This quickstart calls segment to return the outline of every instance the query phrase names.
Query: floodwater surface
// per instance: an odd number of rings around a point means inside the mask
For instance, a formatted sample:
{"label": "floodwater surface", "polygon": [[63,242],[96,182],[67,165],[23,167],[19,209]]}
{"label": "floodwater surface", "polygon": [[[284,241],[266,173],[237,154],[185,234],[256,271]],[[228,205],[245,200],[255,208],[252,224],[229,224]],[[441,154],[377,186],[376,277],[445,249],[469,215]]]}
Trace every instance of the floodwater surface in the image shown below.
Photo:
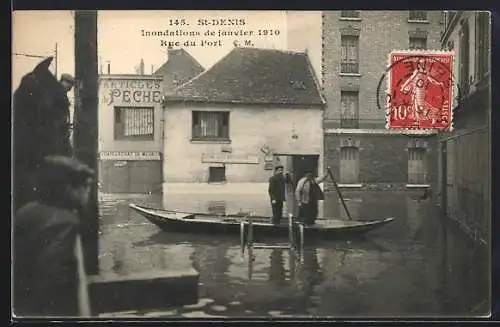
{"label": "floodwater surface", "polygon": [[[441,218],[431,198],[423,198],[419,191],[397,192],[351,192],[344,195],[351,215],[356,219],[395,217],[394,222],[359,239],[308,243],[306,238],[303,253],[299,256],[294,256],[284,249],[254,249],[252,261],[247,254],[242,255],[238,236],[196,235],[164,232],[141,216],[127,208],[129,203],[189,211],[231,213],[250,208],[257,214],[270,214],[269,202],[263,196],[229,194],[215,199],[210,195],[100,195],[100,271],[123,275],[150,270],[179,270],[194,268],[200,275],[199,300],[198,304],[150,312],[126,312],[103,314],[103,316],[128,317],[256,317],[402,317],[483,316],[489,314],[490,306],[489,249],[475,245],[456,228]],[[347,219],[334,193],[326,193],[323,216]]]}

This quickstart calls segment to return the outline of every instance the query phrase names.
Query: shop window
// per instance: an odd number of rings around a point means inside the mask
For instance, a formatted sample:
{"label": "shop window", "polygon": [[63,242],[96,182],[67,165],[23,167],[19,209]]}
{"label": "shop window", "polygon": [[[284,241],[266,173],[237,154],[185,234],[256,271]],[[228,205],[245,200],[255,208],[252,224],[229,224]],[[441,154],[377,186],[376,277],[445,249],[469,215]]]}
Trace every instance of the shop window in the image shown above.
{"label": "shop window", "polygon": [[408,152],[409,156],[408,161],[408,184],[427,184],[427,177],[426,154],[426,148],[421,148],[411,147],[413,148],[408,148]]}
{"label": "shop window", "polygon": [[226,180],[226,170],[225,166],[220,166],[222,167],[209,167],[209,177],[208,182],[211,183],[225,182]]}
{"label": "shop window", "polygon": [[114,135],[116,140],[154,140],[154,108],[134,107],[115,107],[114,110],[115,115],[114,124]]}
{"label": "shop window", "polygon": [[359,182],[359,148],[354,146],[349,146],[347,147],[341,147],[340,155],[340,184],[355,184]]}
{"label": "shop window", "polygon": [[229,112],[221,112],[199,111],[192,111],[192,140],[229,140]]}

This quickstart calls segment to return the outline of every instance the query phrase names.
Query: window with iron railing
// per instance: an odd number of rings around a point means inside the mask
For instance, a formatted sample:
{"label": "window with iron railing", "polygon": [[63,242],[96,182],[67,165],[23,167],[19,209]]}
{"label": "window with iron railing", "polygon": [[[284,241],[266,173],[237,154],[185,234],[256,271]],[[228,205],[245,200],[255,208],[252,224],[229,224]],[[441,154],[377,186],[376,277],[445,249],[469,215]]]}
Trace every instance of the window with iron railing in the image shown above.
{"label": "window with iron railing", "polygon": [[356,10],[348,10],[346,11],[341,11],[341,18],[359,18],[360,16],[360,12]]}
{"label": "window with iron railing", "polygon": [[352,91],[342,91],[341,94],[341,123],[340,121],[341,128],[359,128],[359,96],[358,92]]}
{"label": "window with iron railing", "polygon": [[427,38],[423,37],[410,37],[409,40],[409,48],[412,49],[427,49]]}
{"label": "window with iron railing", "polygon": [[116,140],[154,140],[154,108],[134,107],[115,107],[114,109],[115,113],[114,134]]}
{"label": "window with iron railing", "polygon": [[425,11],[410,11],[409,14],[409,20],[416,21],[427,21],[427,12]]}
{"label": "window with iron railing", "polygon": [[229,112],[224,112],[196,111],[192,111],[192,140],[229,140]]}
{"label": "window with iron railing", "polygon": [[475,72],[476,80],[480,81],[489,71],[489,54],[490,40],[489,42],[490,34],[490,27],[489,14],[486,12],[476,12],[476,27],[475,56]]}
{"label": "window with iron railing", "polygon": [[359,37],[352,35],[341,35],[341,73],[359,73]]}
{"label": "window with iron railing", "polygon": [[469,69],[469,49],[470,45],[469,34],[469,25],[467,21],[464,21],[460,30],[459,39],[459,74],[460,96],[461,98],[467,95],[469,91],[470,84],[469,77],[470,72]]}
{"label": "window with iron railing", "polygon": [[408,148],[408,152],[409,156],[408,161],[408,184],[426,184],[427,182],[426,152],[426,148]]}

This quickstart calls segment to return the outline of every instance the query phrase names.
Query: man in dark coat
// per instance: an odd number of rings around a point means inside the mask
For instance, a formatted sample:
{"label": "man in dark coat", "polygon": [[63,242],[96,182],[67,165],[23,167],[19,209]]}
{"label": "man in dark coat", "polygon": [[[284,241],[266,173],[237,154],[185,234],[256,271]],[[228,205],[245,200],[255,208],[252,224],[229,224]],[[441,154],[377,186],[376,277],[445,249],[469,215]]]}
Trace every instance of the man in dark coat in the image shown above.
{"label": "man in dark coat", "polygon": [[66,81],[66,76],[60,81],[50,72],[49,67],[54,58],[50,57],[41,62],[29,73],[24,76],[14,94],[13,101],[13,122],[14,176],[13,180],[14,190],[14,208],[17,209],[26,203],[34,199],[36,190],[35,175],[44,157],[50,155],[60,155],[71,156],[73,152],[70,141],[69,102],[67,96],[68,85],[74,82]]}
{"label": "man in dark coat", "polygon": [[90,314],[80,237],[80,223],[77,211],[88,203],[90,187],[94,174],[93,170],[75,159],[61,156],[48,156],[44,162],[39,179],[38,200],[24,205],[16,213],[14,219],[14,256],[13,260],[14,294],[14,314],[21,317],[40,316],[81,316]]}
{"label": "man in dark coat", "polygon": [[285,185],[290,182],[290,178],[288,174],[284,176],[283,172],[284,168],[282,165],[279,165],[274,168],[274,175],[270,177],[269,181],[268,192],[271,202],[273,216],[272,217],[272,224],[279,224],[281,221],[283,209],[283,203],[285,200]]}

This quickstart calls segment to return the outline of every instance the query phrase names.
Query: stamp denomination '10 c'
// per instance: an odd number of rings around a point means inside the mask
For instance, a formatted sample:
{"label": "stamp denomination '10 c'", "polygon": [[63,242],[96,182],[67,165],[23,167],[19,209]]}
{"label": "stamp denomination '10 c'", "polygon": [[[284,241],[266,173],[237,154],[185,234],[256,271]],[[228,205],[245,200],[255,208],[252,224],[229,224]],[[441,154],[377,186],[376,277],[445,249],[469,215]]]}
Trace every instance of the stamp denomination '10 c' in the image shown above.
{"label": "stamp denomination '10 c'", "polygon": [[387,117],[386,128],[435,129],[446,130],[452,128],[453,72],[453,65],[454,53],[438,51],[392,51],[389,56],[389,68],[387,102]]}

